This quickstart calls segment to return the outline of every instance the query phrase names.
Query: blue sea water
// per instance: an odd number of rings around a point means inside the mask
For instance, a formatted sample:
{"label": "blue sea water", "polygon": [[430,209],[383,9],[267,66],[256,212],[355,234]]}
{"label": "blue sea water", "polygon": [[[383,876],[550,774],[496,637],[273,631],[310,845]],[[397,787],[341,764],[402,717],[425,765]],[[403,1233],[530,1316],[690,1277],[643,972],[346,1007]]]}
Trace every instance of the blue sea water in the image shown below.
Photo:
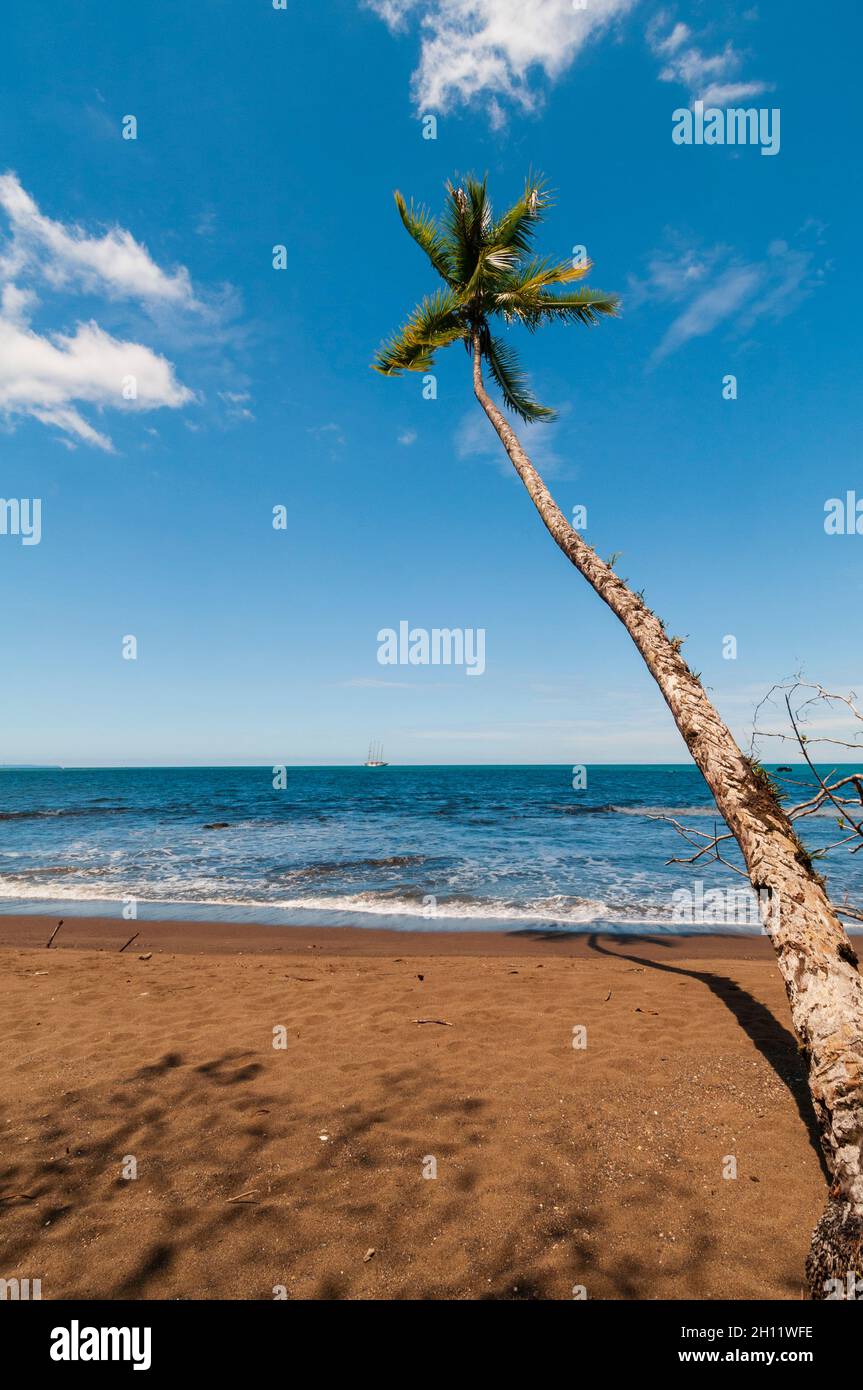
{"label": "blue sea water", "polygon": [[[587,769],[587,786],[574,791],[571,768],[562,766],[390,767],[289,768],[284,789],[274,789],[272,768],[0,770],[0,912],[120,913],[125,899],[136,898],[138,918],[207,918],[299,924],[381,926],[417,930],[537,929],[642,932],[697,930],[758,931],[759,921],[744,881],[714,862],[694,868],[665,861],[691,853],[663,814],[710,833],[718,816],[698,769],[690,766],[598,766]],[[863,858],[839,848],[824,863],[835,900],[863,903]],[[805,821],[804,839],[814,849],[840,837],[834,817],[826,814]],[[798,767],[790,781],[793,800],[802,799],[807,773]],[[680,891],[694,896],[694,918],[688,922]]]}

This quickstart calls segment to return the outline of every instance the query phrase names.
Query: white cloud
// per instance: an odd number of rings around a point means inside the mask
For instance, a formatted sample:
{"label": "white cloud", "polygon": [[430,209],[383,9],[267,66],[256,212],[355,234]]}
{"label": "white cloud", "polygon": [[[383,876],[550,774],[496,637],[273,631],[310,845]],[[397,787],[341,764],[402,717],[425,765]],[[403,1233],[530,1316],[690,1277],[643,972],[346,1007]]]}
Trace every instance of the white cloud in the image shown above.
{"label": "white cloud", "polygon": [[654,360],[658,361],[672,353],[692,338],[705,336],[740,310],[761,282],[761,268],[753,266],[742,266],[727,270],[712,284],[699,293],[668,329],[654,355]]}
{"label": "white cloud", "polygon": [[412,446],[417,441],[417,431],[409,429],[399,434],[398,439],[399,444],[406,447]]}
{"label": "white cloud", "polygon": [[769,89],[766,83],[758,82],[748,82],[750,83],[711,84],[702,92],[700,98],[706,106],[726,106],[735,104],[761,94]]}
{"label": "white cloud", "polygon": [[368,0],[369,7],[379,14],[391,28],[396,29],[402,27],[405,19],[409,13],[417,8],[420,0]]}
{"label": "white cloud", "polygon": [[150,305],[196,307],[187,271],[166,275],[127,231],[117,227],[97,238],[43,216],[14,173],[0,175],[0,210],[6,214],[9,234],[0,247],[0,412],[8,424],[27,416],[61,432],[62,443],[73,447],[76,441],[112,451],[111,438],[81,415],[79,405],[133,411],[179,407],[193,400],[194,393],[177,380],[172,363],[148,346],[111,335],[92,320],[77,323],[73,330],[37,331],[30,322],[39,305],[39,292],[100,291],[110,299],[129,298]]}
{"label": "white cloud", "polygon": [[676,302],[693,296],[709,276],[717,260],[724,253],[725,247],[715,247],[705,251],[686,246],[676,237],[670,250],[654,253],[648,262],[646,273],[640,278],[630,275],[626,299],[627,308],[635,309],[647,301]]}
{"label": "white cloud", "polygon": [[[37,420],[46,425],[55,427],[67,434],[79,439],[83,442],[110,452],[114,452],[113,445],[109,437],[96,430],[72,407],[63,407],[41,408],[33,405],[29,411]],[[62,435],[58,439],[65,447],[74,449],[76,444]]]}
{"label": "white cloud", "polygon": [[[24,323],[0,316],[0,408],[7,416],[28,415],[99,447],[111,449],[110,440],[90,426],[72,405],[73,401],[130,409],[150,409],[163,406],[177,407],[193,399],[193,393],[177,382],[171,364],[141,344],[120,341],[107,334],[94,322],[78,325],[73,336],[56,333],[50,338],[40,335]],[[136,398],[127,401],[123,395],[123,384],[134,377]]]}
{"label": "white cloud", "polygon": [[678,21],[664,39],[656,39],[655,44],[656,50],[664,54],[674,54],[690,38],[691,32],[688,26],[684,23]]}
{"label": "white cloud", "polygon": [[402,29],[410,18],[420,20],[422,36],[419,64],[413,76],[413,94],[419,110],[443,111],[485,94],[490,98],[490,111],[497,125],[502,119],[502,110],[494,95],[510,99],[528,110],[536,106],[540,96],[531,83],[540,72],[553,81],[566,71],[586,44],[603,33],[612,22],[631,9],[638,0],[591,0],[583,10],[575,7],[572,0],[364,0],[394,30]]}
{"label": "white cloud", "polygon": [[43,215],[32,197],[26,192],[13,171],[0,176],[0,207],[6,213],[12,234],[10,242],[0,261],[0,272],[18,276],[23,270],[37,269],[52,286],[97,290],[112,296],[193,307],[194,301],[188,272],[182,267],[169,276],[153,261],[146,249],[126,230],[115,226],[100,237],[89,236],[79,226],[68,227]]}
{"label": "white cloud", "polygon": [[821,280],[825,271],[815,264],[815,252],[802,246],[792,247],[782,239],[771,242],[761,260],[748,260],[721,244],[702,251],[678,245],[668,252],[657,253],[649,261],[645,277],[630,280],[629,306],[636,308],[647,302],[680,306],[650,360],[656,364],[695,338],[703,337],[720,328],[726,328],[732,336],[747,333],[761,320],[778,320],[794,310]]}
{"label": "white cloud", "polygon": [[[415,24],[421,36],[418,66],[413,74],[412,91],[418,111],[444,111],[484,96],[491,125],[497,129],[506,121],[501,99],[516,103],[526,110],[534,109],[542,98],[538,77],[554,81],[570,68],[583,48],[636,6],[639,0],[588,0],[582,10],[571,0],[360,0],[398,34]],[[745,58],[729,41],[720,52],[706,52],[698,47],[689,24],[674,20],[666,10],[660,10],[647,26],[648,45],[662,62],[661,81],[679,83],[688,88],[691,100],[701,99],[710,104],[734,103],[769,90],[771,84],[758,80],[740,81],[739,72]]]}
{"label": "white cloud", "polygon": [[4,285],[0,297],[0,312],[5,319],[18,323],[25,322],[37,298],[34,291],[25,290],[10,282]]}
{"label": "white cloud", "polygon": [[744,58],[729,41],[721,52],[710,54],[704,52],[693,42],[690,27],[678,21],[668,30],[669,18],[665,12],[660,12],[648,26],[647,37],[651,50],[666,63],[658,75],[661,81],[683,85],[688,89],[691,101],[700,100],[707,105],[725,105],[756,96],[770,89],[770,84],[762,81],[738,81],[737,77]]}
{"label": "white cloud", "polygon": [[225,390],[218,393],[220,398],[225,405],[228,421],[235,422],[253,421],[255,417],[250,407],[251,396],[249,392],[245,391]]}

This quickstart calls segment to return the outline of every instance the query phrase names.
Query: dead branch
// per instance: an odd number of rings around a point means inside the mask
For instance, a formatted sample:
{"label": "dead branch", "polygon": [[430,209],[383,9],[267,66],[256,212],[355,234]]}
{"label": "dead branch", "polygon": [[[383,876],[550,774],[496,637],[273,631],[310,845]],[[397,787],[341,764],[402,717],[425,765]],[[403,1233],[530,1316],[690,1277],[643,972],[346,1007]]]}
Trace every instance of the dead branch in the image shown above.
{"label": "dead branch", "polygon": [[[649,818],[671,824],[686,841],[696,849],[696,853],[691,856],[681,858],[673,857],[667,860],[666,864],[694,864],[707,855],[714,862],[718,862],[744,878],[748,877],[744,870],[723,856],[718,847],[720,843],[733,838],[730,832],[718,833],[715,828],[712,835],[693,827],[683,825],[677,818],[666,815],[656,815]],[[696,836],[705,840],[705,844],[698,849],[692,836]]]}
{"label": "dead branch", "polygon": [[[792,681],[773,685],[755,708],[750,746],[751,757],[757,761],[759,740],[771,739],[786,744],[795,744],[803,758],[801,778],[790,778],[783,782],[783,801],[789,797],[788,785],[805,790],[806,795],[784,810],[792,822],[804,821],[831,808],[835,809],[837,823],[846,833],[830,843],[810,852],[811,858],[822,859],[833,850],[844,848],[852,855],[863,851],[863,772],[839,775],[835,766],[826,775],[813,763],[812,750],[817,747],[842,748],[863,758],[863,710],[858,706],[856,694],[843,695],[797,676]],[[724,856],[719,846],[734,838],[730,832],[719,832],[715,825],[712,835],[666,814],[652,817],[670,823],[694,851],[691,856],[669,858],[668,864],[696,864],[707,860],[720,863],[744,877],[746,873]],[[824,709],[844,711],[842,718],[860,722],[861,731],[845,738],[810,731],[804,727]],[[760,724],[766,706],[776,707],[780,695],[787,723],[785,728],[764,728]],[[833,904],[840,916],[863,922],[863,912],[849,906]]]}

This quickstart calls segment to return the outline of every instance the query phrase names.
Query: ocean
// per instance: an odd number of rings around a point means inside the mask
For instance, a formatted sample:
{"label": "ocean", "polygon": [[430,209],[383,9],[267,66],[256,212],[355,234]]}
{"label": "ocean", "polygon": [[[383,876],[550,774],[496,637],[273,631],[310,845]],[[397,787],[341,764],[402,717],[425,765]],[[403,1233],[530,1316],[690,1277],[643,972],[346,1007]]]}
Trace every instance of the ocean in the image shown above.
{"label": "ocean", "polygon": [[[348,925],[419,930],[599,930],[630,933],[760,930],[757,906],[745,880],[715,862],[693,867],[665,862],[692,852],[662,814],[709,833],[719,821],[705,782],[694,766],[589,766],[584,788],[575,790],[571,766],[313,767],[288,768],[285,787],[276,790],[272,768],[0,770],[0,912],[119,915],[132,899],[138,918],[218,919],[304,925]],[[823,864],[834,900],[863,904],[863,857],[838,848]],[[804,837],[811,850],[840,837],[834,812],[804,822]],[[797,767],[793,779],[795,796],[807,784],[805,770]]]}

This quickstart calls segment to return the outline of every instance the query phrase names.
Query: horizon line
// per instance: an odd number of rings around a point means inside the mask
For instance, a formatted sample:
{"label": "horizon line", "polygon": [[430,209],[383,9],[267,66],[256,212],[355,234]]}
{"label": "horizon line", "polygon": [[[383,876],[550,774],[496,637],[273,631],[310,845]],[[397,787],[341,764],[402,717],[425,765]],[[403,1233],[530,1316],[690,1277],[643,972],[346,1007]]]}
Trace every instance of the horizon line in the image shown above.
{"label": "horizon line", "polygon": [[[257,770],[262,768],[287,767],[297,770],[329,769],[334,770],[354,769],[367,770],[363,762],[275,762],[267,760],[258,762],[198,763],[46,763],[0,764],[0,772],[38,772],[126,770],[130,771],[185,770]],[[573,766],[569,760],[537,762],[454,762],[388,763],[384,765],[387,770],[406,770],[418,768],[448,768],[453,767],[476,768],[510,768],[514,767],[537,768],[559,768]],[[693,759],[685,762],[641,761],[586,762],[578,765],[587,768],[689,768],[698,770]],[[763,762],[761,766],[778,768],[786,766],[805,769],[808,765],[805,760],[791,760],[784,762]],[[856,765],[851,762],[842,765]]]}

